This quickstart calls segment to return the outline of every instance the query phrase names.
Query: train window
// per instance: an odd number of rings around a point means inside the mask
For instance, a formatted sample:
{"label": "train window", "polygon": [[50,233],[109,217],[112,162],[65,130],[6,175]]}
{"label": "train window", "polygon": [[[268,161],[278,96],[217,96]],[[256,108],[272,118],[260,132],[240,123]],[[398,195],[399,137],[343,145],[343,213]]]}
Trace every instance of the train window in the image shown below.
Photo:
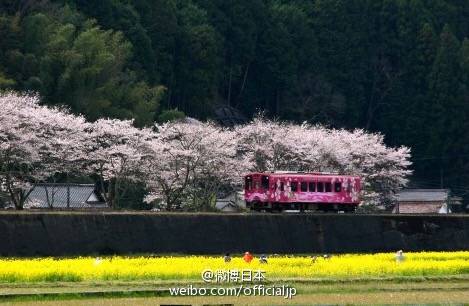
{"label": "train window", "polygon": [[318,182],[317,185],[317,192],[324,192],[324,183],[322,182]]}
{"label": "train window", "polygon": [[337,192],[341,192],[341,182],[335,182],[334,187],[334,191]]}
{"label": "train window", "polygon": [[332,192],[332,184],[330,182],[326,182],[325,185],[325,192]]}
{"label": "train window", "polygon": [[298,190],[298,183],[296,182],[291,182],[291,191],[293,192],[297,192]]}
{"label": "train window", "polygon": [[308,188],[307,183],[308,182],[301,182],[300,184],[300,188],[301,192],[307,192],[307,186]]}
{"label": "train window", "polygon": [[280,191],[284,191],[284,182],[281,182],[280,185]]}
{"label": "train window", "polygon": [[351,180],[348,180],[347,189],[348,192],[351,192],[352,190],[352,184]]}
{"label": "train window", "polygon": [[262,188],[265,189],[269,189],[269,177],[267,176],[262,176],[261,178]]}
{"label": "train window", "polygon": [[248,175],[245,179],[245,189],[247,190],[251,190],[252,188],[252,178],[249,176]]}
{"label": "train window", "polygon": [[309,191],[311,192],[315,192],[316,187],[314,182],[309,182]]}

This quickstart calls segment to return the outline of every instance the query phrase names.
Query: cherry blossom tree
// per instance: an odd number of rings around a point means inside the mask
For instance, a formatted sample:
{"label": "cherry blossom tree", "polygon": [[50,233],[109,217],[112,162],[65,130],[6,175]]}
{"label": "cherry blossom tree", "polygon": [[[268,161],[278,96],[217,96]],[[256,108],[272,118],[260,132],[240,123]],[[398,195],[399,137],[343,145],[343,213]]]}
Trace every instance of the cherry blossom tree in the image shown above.
{"label": "cherry blossom tree", "polygon": [[151,192],[147,198],[148,202],[157,198],[163,202],[167,210],[178,208],[184,205],[188,209],[198,209],[207,210],[211,209],[210,204],[222,189],[228,190],[240,185],[242,175],[246,168],[236,158],[236,134],[211,123],[190,123],[174,122],[156,126],[158,138],[151,142],[152,156],[157,158],[149,158],[146,162],[146,181]]}
{"label": "cherry blossom tree", "polygon": [[8,193],[16,209],[22,209],[33,184],[42,181],[59,173],[64,173],[74,171],[79,171],[80,165],[86,158],[83,152],[86,145],[84,134],[86,123],[83,117],[69,114],[65,109],[47,107],[39,105],[39,98],[34,95],[21,95],[13,93],[5,93],[0,96],[0,175],[2,186]]}
{"label": "cherry blossom tree", "polygon": [[86,150],[86,154],[88,158],[88,168],[91,173],[97,174],[101,190],[106,201],[111,207],[115,208],[119,207],[119,200],[124,196],[127,189],[128,182],[134,182],[141,181],[142,165],[142,159],[148,152],[147,146],[157,136],[149,129],[140,129],[133,126],[133,121],[128,120],[108,119],[100,119],[90,125],[87,131],[88,146]]}
{"label": "cherry blossom tree", "polygon": [[188,189],[192,208],[196,210],[213,210],[216,198],[225,196],[233,192],[242,188],[243,176],[249,165],[236,150],[237,140],[236,133],[227,129],[221,128],[209,123],[202,127],[205,135],[200,147],[197,148],[197,153],[200,157],[198,166],[194,169],[192,181]]}

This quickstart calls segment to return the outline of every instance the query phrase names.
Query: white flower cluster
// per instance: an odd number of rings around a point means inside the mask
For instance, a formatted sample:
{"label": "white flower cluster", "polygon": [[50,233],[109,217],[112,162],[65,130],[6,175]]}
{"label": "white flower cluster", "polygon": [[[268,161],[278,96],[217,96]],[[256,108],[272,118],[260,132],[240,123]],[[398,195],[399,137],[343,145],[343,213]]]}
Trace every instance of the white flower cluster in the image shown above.
{"label": "white flower cluster", "polygon": [[279,170],[344,173],[362,176],[365,183],[364,199],[369,203],[391,203],[394,192],[406,183],[410,155],[408,147],[390,148],[384,144],[382,135],[366,133],[362,130],[351,131],[326,129],[320,126],[300,125],[271,121],[261,118],[254,119],[251,123],[231,129],[222,128],[212,123],[193,123],[173,122],[142,129],[134,128],[132,120],[102,119],[95,122],[88,122],[81,116],[72,115],[65,109],[40,106],[38,96],[21,95],[14,93],[0,94],[0,187],[7,192],[17,208],[22,208],[30,186],[60,173],[75,173],[81,175],[98,175],[109,204],[115,204],[126,182],[133,181],[143,183],[148,191],[147,201],[159,200],[165,209],[173,209],[183,205],[207,210],[215,195],[241,188],[243,174],[250,171],[272,171]]}

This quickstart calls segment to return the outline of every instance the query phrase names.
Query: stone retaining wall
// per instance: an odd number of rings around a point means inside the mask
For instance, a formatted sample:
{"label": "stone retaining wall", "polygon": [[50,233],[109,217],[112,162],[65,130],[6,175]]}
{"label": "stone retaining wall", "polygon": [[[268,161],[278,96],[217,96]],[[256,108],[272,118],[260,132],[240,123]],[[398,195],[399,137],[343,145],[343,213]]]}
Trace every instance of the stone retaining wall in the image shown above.
{"label": "stone retaining wall", "polygon": [[390,215],[292,214],[178,214],[156,213],[124,213],[102,212],[86,213],[74,212],[70,213],[60,212],[43,213],[39,212],[2,212],[0,216],[0,256],[65,256],[76,255],[162,253],[203,254],[241,253],[247,250],[256,253],[300,254],[305,253],[347,253],[395,251],[401,249],[408,251],[451,250],[469,250],[469,216],[453,215]]}

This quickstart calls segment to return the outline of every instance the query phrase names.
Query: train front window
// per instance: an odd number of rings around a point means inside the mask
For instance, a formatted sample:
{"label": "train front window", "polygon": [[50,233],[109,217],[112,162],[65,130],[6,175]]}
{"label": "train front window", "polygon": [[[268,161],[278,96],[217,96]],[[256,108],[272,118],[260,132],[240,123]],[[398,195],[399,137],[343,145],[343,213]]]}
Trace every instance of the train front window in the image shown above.
{"label": "train front window", "polygon": [[315,192],[316,187],[314,182],[309,182],[309,192]]}
{"label": "train front window", "polygon": [[263,189],[269,189],[269,177],[267,176],[262,176],[261,179],[261,184]]}
{"label": "train front window", "polygon": [[332,192],[332,184],[330,182],[326,182],[325,185],[325,192]]}
{"label": "train front window", "polygon": [[341,192],[341,182],[335,182],[334,187],[334,191],[337,192]]}
{"label": "train front window", "polygon": [[293,192],[297,192],[298,190],[298,183],[296,182],[291,182],[291,191]]}
{"label": "train front window", "polygon": [[317,185],[317,192],[324,192],[324,183],[322,182],[318,182]]}
{"label": "train front window", "polygon": [[246,178],[245,176],[245,189],[247,190],[251,190],[252,188],[252,178],[251,176],[247,176]]}
{"label": "train front window", "polygon": [[300,188],[301,192],[307,192],[307,182],[301,182],[300,184]]}

